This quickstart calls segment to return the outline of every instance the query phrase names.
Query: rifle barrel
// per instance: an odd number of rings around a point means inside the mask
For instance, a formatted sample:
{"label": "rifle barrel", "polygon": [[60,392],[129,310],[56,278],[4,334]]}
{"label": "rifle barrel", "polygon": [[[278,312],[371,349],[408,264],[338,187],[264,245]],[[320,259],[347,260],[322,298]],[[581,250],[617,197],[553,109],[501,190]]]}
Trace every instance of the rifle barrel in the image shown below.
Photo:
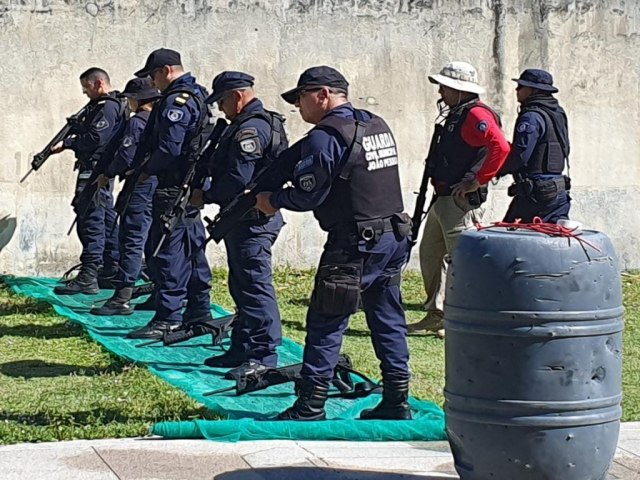
{"label": "rifle barrel", "polygon": [[77,214],[73,221],[66,235],[69,236],[70,236],[77,222]]}
{"label": "rifle barrel", "polygon": [[19,183],[23,183],[26,179],[26,178],[30,176],[30,174],[34,172],[35,170],[32,166],[27,173],[23,176]]}
{"label": "rifle barrel", "polygon": [[156,339],[148,341],[138,345],[136,345],[136,348],[139,348],[149,346],[155,344],[162,343],[163,341],[162,337],[161,339]]}
{"label": "rifle barrel", "polygon": [[232,391],[236,389],[236,385],[228,387],[225,388],[212,391],[206,392],[201,395],[205,396],[210,396],[222,393],[224,393]]}
{"label": "rifle barrel", "polygon": [[167,235],[166,233],[163,233],[162,237],[161,237],[159,242],[155,250],[154,251],[152,256],[155,258],[158,254],[162,247],[166,239]]}

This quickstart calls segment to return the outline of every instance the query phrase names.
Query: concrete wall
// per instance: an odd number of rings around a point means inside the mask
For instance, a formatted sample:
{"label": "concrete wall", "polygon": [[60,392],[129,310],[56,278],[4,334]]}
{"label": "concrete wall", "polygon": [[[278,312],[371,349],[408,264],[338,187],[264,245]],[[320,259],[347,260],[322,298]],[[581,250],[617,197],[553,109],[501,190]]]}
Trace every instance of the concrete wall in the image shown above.
{"label": "concrete wall", "polygon": [[[603,230],[612,237],[626,268],[640,267],[638,236],[640,192],[639,88],[640,64],[640,2],[617,0],[584,1],[544,0],[178,0],[155,2],[148,0],[0,0],[0,69],[2,109],[0,125],[0,207],[17,214],[19,227],[11,243],[0,255],[0,270],[22,274],[53,274],[74,262],[79,252],[79,240],[64,235],[73,218],[69,203],[73,187],[72,156],[69,152],[53,158],[23,185],[17,181],[27,171],[31,155],[43,147],[67,115],[86,103],[76,76],[94,64],[110,71],[116,88],[121,88],[154,48],[165,46],[182,51],[185,66],[207,86],[218,71],[238,68],[256,76],[258,93],[269,107],[287,114],[290,139],[297,139],[308,129],[296,112],[279,99],[278,93],[294,85],[300,72],[308,66],[327,63],[341,70],[352,83],[351,95],[355,105],[376,111],[389,121],[398,139],[407,210],[412,210],[436,108],[437,91],[426,78],[451,59],[473,62],[488,93],[485,99],[502,113],[507,135],[511,137],[517,106],[511,78],[527,67],[546,67],[553,72],[560,90],[559,99],[569,113],[572,142],[573,217],[588,227]],[[324,239],[311,215],[285,213],[288,224],[277,244],[276,262],[298,266],[315,265]],[[493,188],[486,220],[499,220],[507,205],[506,181]],[[222,247],[208,248],[213,262],[224,263]]]}

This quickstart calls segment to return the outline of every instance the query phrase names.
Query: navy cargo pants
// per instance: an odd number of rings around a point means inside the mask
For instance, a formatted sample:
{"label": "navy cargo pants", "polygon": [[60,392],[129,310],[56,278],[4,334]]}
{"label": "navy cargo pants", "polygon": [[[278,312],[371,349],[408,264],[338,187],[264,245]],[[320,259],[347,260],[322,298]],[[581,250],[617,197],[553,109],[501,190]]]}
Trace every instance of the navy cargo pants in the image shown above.
{"label": "navy cargo pants", "polygon": [[87,184],[91,171],[82,171],[78,176],[73,204],[77,217],[77,233],[82,245],[82,252],[80,258],[81,264],[93,264],[97,266],[103,265],[106,271],[117,268],[119,260],[117,214],[113,207],[112,182],[106,187],[101,189],[97,198],[91,198],[87,195],[80,196],[85,188],[95,189],[95,186]]}
{"label": "navy cargo pants", "polygon": [[157,177],[151,176],[144,182],[137,183],[134,188],[125,212],[120,221],[119,233],[120,255],[120,270],[116,279],[117,287],[124,287],[133,286],[140,275],[143,254],[152,220],[152,201],[158,182]]}
{"label": "navy cargo pants", "polygon": [[[178,223],[173,232],[165,240],[162,247],[152,262],[153,279],[156,283],[156,313],[152,320],[176,323],[183,322],[182,301],[187,300],[185,316],[192,318],[210,313],[210,295],[212,274],[204,252],[205,230],[201,220],[199,210],[188,207],[186,217]],[[149,236],[148,251],[153,252],[159,243],[162,236],[160,216],[171,209],[174,200],[179,193],[180,187],[157,188],[153,200],[153,219]]]}
{"label": "navy cargo pants", "polygon": [[[383,378],[408,379],[410,375],[408,364],[409,358],[406,321],[401,299],[400,276],[409,251],[409,243],[407,237],[399,241],[394,232],[383,233],[378,242],[371,245],[348,236],[340,235],[331,232],[320,260],[310,307],[307,314],[307,330],[301,375],[314,385],[329,387],[342,345],[343,334],[347,327],[351,313],[355,313],[360,302],[370,331],[375,354],[379,360]],[[355,289],[350,287],[358,288],[361,296],[359,303],[353,296]]]}
{"label": "navy cargo pants", "polygon": [[227,251],[229,272],[228,282],[231,295],[236,305],[238,318],[232,331],[231,341],[232,349],[247,358],[269,366],[276,366],[277,360],[276,347],[282,344],[281,319],[276,297],[272,274],[272,247],[284,224],[282,216],[279,212],[269,219],[246,222],[233,229],[224,239]]}
{"label": "navy cargo pants", "polygon": [[555,180],[563,184],[565,178],[561,176],[544,176],[534,181],[534,185],[538,185],[543,182],[541,187],[534,187],[534,191],[530,196],[516,195],[511,202],[504,219],[505,222],[513,222],[517,219],[521,219],[522,223],[532,223],[534,217],[540,217],[543,222],[556,223],[561,219],[568,219],[569,215],[571,198],[568,192],[564,187],[559,188],[549,180]]}

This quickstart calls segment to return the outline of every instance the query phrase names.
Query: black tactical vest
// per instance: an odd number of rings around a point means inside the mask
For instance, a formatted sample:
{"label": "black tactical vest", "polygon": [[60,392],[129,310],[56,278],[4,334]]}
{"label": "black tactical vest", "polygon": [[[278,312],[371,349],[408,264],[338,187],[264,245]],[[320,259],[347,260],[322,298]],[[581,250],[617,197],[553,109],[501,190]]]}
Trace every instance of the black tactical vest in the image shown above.
{"label": "black tactical vest", "polygon": [[[345,153],[347,158],[337,178],[333,180],[331,189],[326,199],[314,212],[322,228],[327,231],[336,225],[389,217],[396,213],[402,212],[404,208],[398,166],[397,149],[395,139],[389,127],[383,119],[367,112],[372,118],[366,121],[330,116],[326,117],[315,127],[337,133],[349,148]],[[356,109],[356,118],[362,118],[362,113]]]}
{"label": "black tactical vest", "polygon": [[89,108],[83,118],[80,119],[81,124],[81,128],[88,129],[93,122],[97,114],[103,109],[106,102],[117,102],[119,109],[119,115],[120,121],[119,128],[107,143],[100,146],[90,154],[83,158],[78,158],[81,170],[94,169],[98,163],[103,166],[102,157],[108,157],[112,158],[114,151],[114,146],[117,146],[117,140],[121,135],[123,131],[130,113],[126,99],[120,99],[116,97],[117,93],[114,91],[98,99],[96,103]]}
{"label": "black tactical vest", "polygon": [[257,164],[254,173],[254,178],[262,169],[275,160],[281,152],[288,148],[288,139],[284,127],[285,118],[278,113],[264,109],[259,111],[245,112],[238,116],[229,126],[224,133],[213,153],[210,169],[211,173],[214,178],[223,175],[228,168],[226,156],[236,133],[241,129],[243,123],[253,118],[259,118],[265,121],[270,125],[271,135],[269,143],[264,150],[262,158],[259,164]]}
{"label": "black tactical vest", "polygon": [[531,157],[526,166],[521,172],[525,175],[542,174],[561,174],[565,166],[565,162],[568,158],[569,152],[569,142],[568,137],[565,132],[567,132],[567,120],[564,112],[547,108],[543,105],[537,102],[524,104],[521,109],[519,115],[520,116],[527,112],[535,112],[541,115],[545,123],[545,132],[543,136],[539,138]]}
{"label": "black tactical vest", "polygon": [[500,126],[500,120],[497,114],[488,106],[475,99],[452,110],[447,116],[438,145],[430,162],[429,169],[433,183],[439,196],[446,196],[451,194],[450,186],[461,181],[464,175],[471,171],[476,172],[480,169],[487,156],[488,152],[487,147],[472,147],[462,139],[462,127],[470,110],[475,107],[483,108],[492,114]]}

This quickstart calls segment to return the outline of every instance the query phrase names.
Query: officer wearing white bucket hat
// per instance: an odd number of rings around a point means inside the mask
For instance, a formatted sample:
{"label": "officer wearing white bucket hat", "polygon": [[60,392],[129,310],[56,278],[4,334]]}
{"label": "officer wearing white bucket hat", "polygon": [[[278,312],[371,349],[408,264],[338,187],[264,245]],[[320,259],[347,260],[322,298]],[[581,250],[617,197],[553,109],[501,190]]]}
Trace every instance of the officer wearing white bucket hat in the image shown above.
{"label": "officer wearing white bucket hat", "polygon": [[437,103],[440,110],[429,158],[427,167],[434,190],[434,197],[428,213],[420,246],[420,263],[427,299],[425,307],[427,314],[420,322],[408,326],[410,331],[436,331],[440,337],[444,336],[443,321],[444,280],[446,272],[445,256],[451,253],[461,232],[472,227],[481,220],[483,212],[482,204],[486,199],[487,185],[500,169],[509,151],[509,145],[501,130],[499,117],[493,110],[479,100],[479,95],[485,91],[479,83],[476,69],[467,62],[454,61],[445,65],[439,73],[428,77],[430,82],[439,85],[440,98]]}

